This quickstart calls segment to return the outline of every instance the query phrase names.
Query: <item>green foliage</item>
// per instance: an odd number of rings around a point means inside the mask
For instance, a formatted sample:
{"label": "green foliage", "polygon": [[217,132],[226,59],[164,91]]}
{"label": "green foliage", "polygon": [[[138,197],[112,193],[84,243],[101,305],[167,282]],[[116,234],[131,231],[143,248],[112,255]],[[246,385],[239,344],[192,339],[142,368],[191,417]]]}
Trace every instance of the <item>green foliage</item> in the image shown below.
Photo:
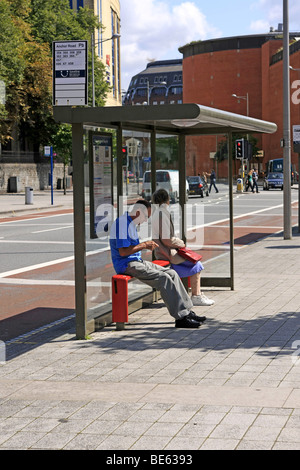
{"label": "green foliage", "polygon": [[71,159],[72,153],[72,134],[71,125],[67,124],[61,124],[55,131],[51,138],[51,142],[53,146],[54,151],[57,155],[56,160],[65,164],[68,165]]}
{"label": "green foliage", "polygon": [[[228,152],[227,139],[226,141],[222,140],[222,141],[218,142],[218,148],[214,158],[220,162],[228,159]],[[232,156],[235,161],[236,154],[235,156],[235,141],[238,139],[242,139],[243,137],[246,141],[248,136],[244,134],[232,134]],[[255,155],[258,151],[259,150],[257,146],[258,140],[257,138],[250,134],[249,137],[249,141],[252,145],[253,151],[253,155]]]}
{"label": "green foliage", "polygon": [[[0,0],[0,79],[6,83],[6,99],[5,110],[0,109],[0,143],[7,143],[11,138],[13,128],[17,128],[20,138],[32,143],[37,151],[39,146],[51,144],[51,140],[60,127],[53,121],[52,104],[52,41],[57,40],[90,40],[91,31],[100,25],[92,10],[84,8],[77,13],[70,9],[68,0]],[[105,66],[95,57],[95,99],[97,107],[104,104],[109,87],[105,79]],[[89,75],[91,78],[91,50],[89,50]],[[92,101],[92,94],[90,90],[89,95]]]}

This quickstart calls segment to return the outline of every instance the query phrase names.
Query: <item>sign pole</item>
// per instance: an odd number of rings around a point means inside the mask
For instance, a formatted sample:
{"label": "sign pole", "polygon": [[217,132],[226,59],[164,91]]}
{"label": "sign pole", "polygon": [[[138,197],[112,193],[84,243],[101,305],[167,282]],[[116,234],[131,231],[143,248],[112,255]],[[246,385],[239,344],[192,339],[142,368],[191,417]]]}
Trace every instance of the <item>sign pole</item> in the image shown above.
{"label": "sign pole", "polygon": [[53,148],[51,145],[50,149],[50,153],[51,167],[51,205],[53,205]]}
{"label": "sign pole", "polygon": [[284,23],[283,30],[284,34],[283,43],[283,128],[284,150],[283,168],[284,184],[284,239],[292,239],[291,214],[291,147],[290,124],[290,85],[289,62],[289,0],[283,0],[283,17]]}

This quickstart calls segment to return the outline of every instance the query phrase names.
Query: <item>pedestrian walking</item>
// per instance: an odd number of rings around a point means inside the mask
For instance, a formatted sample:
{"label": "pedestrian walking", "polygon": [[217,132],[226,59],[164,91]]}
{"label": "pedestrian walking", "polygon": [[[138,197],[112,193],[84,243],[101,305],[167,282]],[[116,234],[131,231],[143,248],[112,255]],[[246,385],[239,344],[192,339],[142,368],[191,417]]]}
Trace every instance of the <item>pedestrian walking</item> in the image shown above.
{"label": "pedestrian walking", "polygon": [[211,192],[212,185],[213,186],[217,194],[219,192],[217,187],[216,184],[216,175],[214,169],[211,170],[210,178],[210,182],[209,193]]}
{"label": "pedestrian walking", "polygon": [[253,170],[250,170],[247,175],[246,186],[245,191],[247,192],[249,188],[250,188],[253,193],[253,189],[252,176]]}
{"label": "pedestrian walking", "polygon": [[255,192],[254,189],[256,190],[256,193],[259,193],[258,186],[258,182],[257,184],[258,178],[258,174],[256,169],[254,168],[253,172],[252,173],[252,192]]}

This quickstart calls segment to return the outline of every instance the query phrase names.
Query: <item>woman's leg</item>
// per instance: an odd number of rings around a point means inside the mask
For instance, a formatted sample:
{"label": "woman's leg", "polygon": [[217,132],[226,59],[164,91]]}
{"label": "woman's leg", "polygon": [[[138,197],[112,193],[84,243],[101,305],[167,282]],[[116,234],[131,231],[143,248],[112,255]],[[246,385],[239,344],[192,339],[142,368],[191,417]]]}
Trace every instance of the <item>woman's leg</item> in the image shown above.
{"label": "woman's leg", "polygon": [[200,272],[198,272],[190,277],[191,288],[192,292],[192,296],[197,296],[201,294],[200,279]]}

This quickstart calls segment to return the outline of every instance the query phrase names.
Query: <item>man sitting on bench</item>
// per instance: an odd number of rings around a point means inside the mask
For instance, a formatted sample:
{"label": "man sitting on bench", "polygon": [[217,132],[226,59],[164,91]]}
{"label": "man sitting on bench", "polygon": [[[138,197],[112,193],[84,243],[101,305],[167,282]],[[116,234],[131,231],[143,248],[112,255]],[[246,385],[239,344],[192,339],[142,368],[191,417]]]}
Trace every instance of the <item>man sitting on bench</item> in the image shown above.
{"label": "man sitting on bench", "polygon": [[155,289],[160,291],[163,300],[170,314],[175,320],[175,328],[198,328],[206,318],[197,316],[192,310],[193,304],[187,292],[178,275],[174,270],[154,264],[148,261],[142,259],[141,250],[148,250],[153,251],[158,245],[152,240],[140,243],[137,231],[137,226],[146,221],[151,215],[151,204],[145,200],[138,200],[134,205],[130,213],[126,212],[120,217],[116,219],[112,225],[110,233],[110,239],[111,255],[114,268],[117,274],[125,274],[134,277]]}

